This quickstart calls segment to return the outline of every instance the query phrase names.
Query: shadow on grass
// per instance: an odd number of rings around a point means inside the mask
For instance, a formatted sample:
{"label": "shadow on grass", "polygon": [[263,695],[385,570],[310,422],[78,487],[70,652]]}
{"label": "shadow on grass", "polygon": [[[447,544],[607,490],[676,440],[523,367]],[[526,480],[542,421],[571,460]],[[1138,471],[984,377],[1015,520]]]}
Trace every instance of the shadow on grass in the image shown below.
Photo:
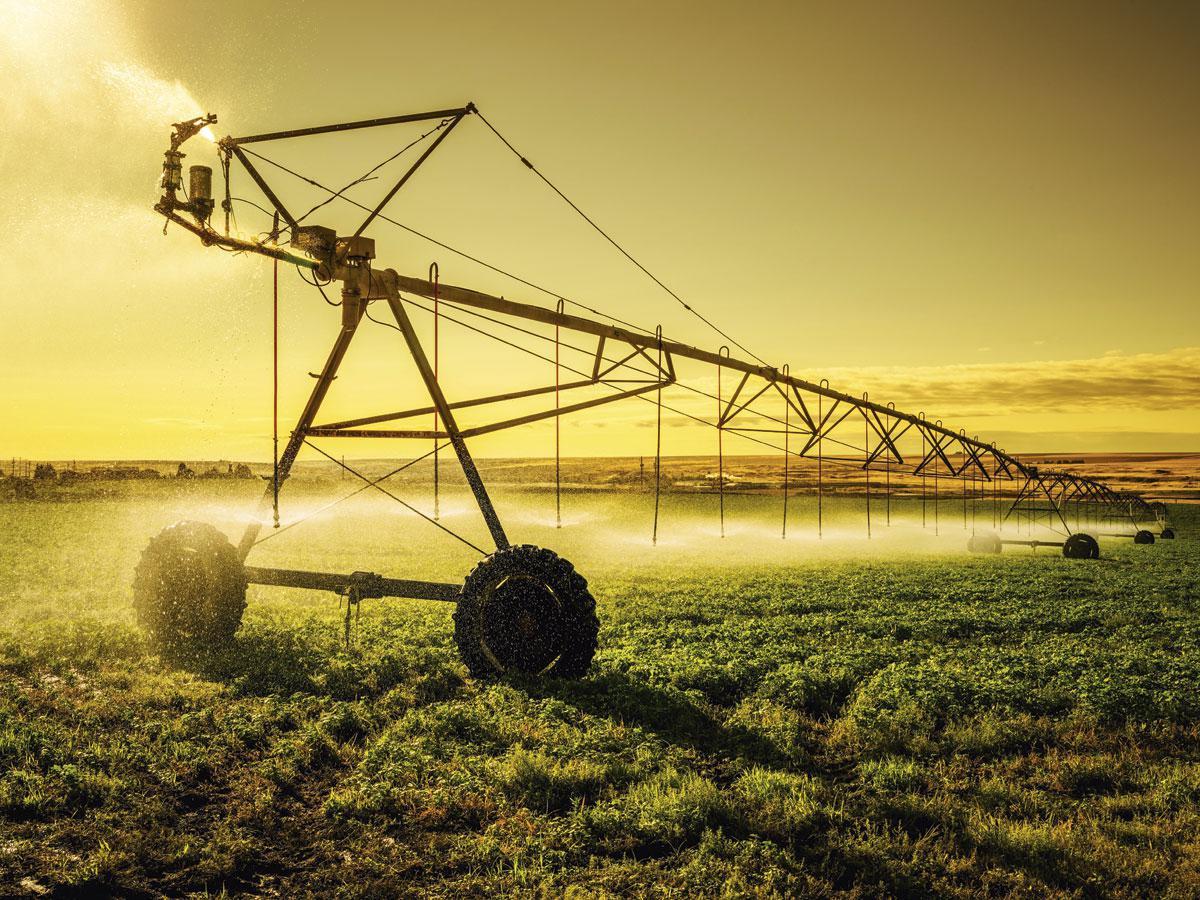
{"label": "shadow on grass", "polygon": [[[232,645],[191,660],[173,662],[202,676],[229,683],[242,693],[259,696],[302,693],[341,699],[368,699],[400,684],[411,686],[418,703],[436,702],[457,696],[465,683],[451,655],[434,647],[418,655],[398,657],[366,657],[301,632],[259,629],[238,635]],[[579,681],[510,675],[502,680],[536,699],[552,698],[569,704],[582,712],[635,726],[671,744],[721,758],[741,757],[757,764],[778,766],[796,763],[762,735],[746,727],[725,723],[702,704],[676,689],[651,685],[626,673],[601,671]]]}
{"label": "shadow on grass", "polygon": [[257,631],[251,634],[240,634],[228,645],[215,648],[159,651],[161,661],[167,666],[235,686],[243,693],[255,695],[304,693],[323,693],[317,680],[321,670],[328,665],[329,651],[293,633],[282,631]]}
{"label": "shadow on grass", "polygon": [[[434,703],[456,697],[464,687],[461,669],[448,647],[414,647],[380,655],[364,654],[300,630],[258,628],[240,633],[229,646],[185,658],[163,659],[169,664],[213,680],[225,682],[242,694],[257,696],[303,694],[340,699],[370,699],[400,685],[410,688],[416,704]],[[675,688],[651,685],[625,672],[599,671],[579,681],[513,675],[501,679],[534,699],[559,699],[587,714],[635,726],[671,744],[721,759],[739,757],[759,765],[790,766],[798,761],[751,728],[727,722],[701,702]]]}
{"label": "shadow on grass", "polygon": [[745,727],[726,725],[679,691],[650,685],[626,673],[600,672],[580,681],[534,678],[510,679],[532,698],[553,698],[569,704],[589,715],[611,719],[635,726],[671,744],[722,757],[738,756],[763,765],[785,765],[792,762],[765,738]]}
{"label": "shadow on grass", "polygon": [[210,678],[235,684],[244,693],[258,695],[304,693],[326,693],[317,679],[329,663],[329,648],[305,638],[302,634],[286,630],[273,631],[257,630],[250,633],[239,634],[231,644],[191,659],[174,661]]}
{"label": "shadow on grass", "polygon": [[464,683],[447,650],[434,647],[402,647],[364,650],[354,645],[346,649],[341,643],[300,630],[259,628],[239,633],[230,645],[192,656],[164,659],[168,664],[232,686],[240,693],[255,696],[289,695],[299,693],[339,700],[373,699],[401,685],[409,689],[415,702],[435,702],[456,695]]}

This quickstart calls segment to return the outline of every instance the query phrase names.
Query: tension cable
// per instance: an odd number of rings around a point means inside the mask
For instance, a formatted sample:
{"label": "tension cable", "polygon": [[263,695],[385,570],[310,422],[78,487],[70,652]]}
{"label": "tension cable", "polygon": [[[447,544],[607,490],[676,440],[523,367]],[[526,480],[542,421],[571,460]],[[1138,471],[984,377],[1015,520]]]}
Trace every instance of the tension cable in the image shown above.
{"label": "tension cable", "polygon": [[[349,493],[302,517],[255,541],[255,546],[266,541],[323,513],[361,493],[387,480],[429,457],[433,452],[432,450],[409,461],[380,477],[370,481]],[[441,446],[443,448],[449,445],[449,441]]]}
{"label": "tension cable", "polygon": [[[441,318],[475,333],[552,364],[553,358],[530,348],[501,337],[446,314],[442,313]],[[468,308],[460,307],[443,300],[443,305],[450,305],[456,310],[484,320],[492,324],[503,326],[545,341],[547,337]],[[664,404],[663,408],[674,414],[708,427],[715,427],[714,423],[674,406]],[[781,452],[782,447],[740,431],[734,431],[735,435],[744,440]],[[689,385],[675,381],[672,385],[714,400],[715,395]],[[409,297],[401,295],[402,303],[431,314],[432,309]],[[368,307],[364,317],[376,324],[399,331],[397,325],[371,317]],[[591,373],[563,364],[564,370],[583,377],[588,377]],[[592,352],[563,341],[563,347],[591,356]],[[830,459],[831,464],[851,467],[856,464],[835,457]],[[830,437],[832,443],[851,449],[858,450],[853,444]],[[638,396],[633,398],[648,403],[656,403],[654,399],[647,396]],[[621,389],[602,379],[599,383],[614,390]],[[650,375],[654,374],[633,367],[636,372]],[[770,416],[763,414],[764,418],[780,421]],[[606,362],[614,362],[610,357],[604,357]],[[827,380],[823,380],[821,384],[828,386]]]}
{"label": "tension cable", "polygon": [[[381,212],[377,218],[460,257],[558,300],[562,300],[578,308],[645,334],[654,334],[653,330],[568,298],[556,292],[415,229]],[[366,212],[371,212],[371,208],[322,184],[248,148],[243,148],[244,152],[298,179],[331,195],[330,200],[337,198]]]}
{"label": "tension cable", "polygon": [[[378,482],[372,482],[369,478],[352,467],[313,444],[305,439],[305,444],[339,466],[346,471],[365,482],[367,487],[372,487],[399,503],[407,509],[467,546],[472,548],[482,556],[488,556],[487,552],[410,504],[401,498],[380,486]],[[430,455],[434,451],[430,451],[426,456]]]}
{"label": "tension cable", "polygon": [[[347,184],[329,197],[307,211],[297,219],[297,224],[301,223],[311,214],[339,197],[344,198],[344,193],[351,188],[370,179],[376,172],[402,155],[409,150],[449,124],[451,119],[447,118],[442,120],[439,124],[418,137],[389,157],[376,165],[361,176]],[[323,189],[328,191],[328,189],[318,186]]]}
{"label": "tension cable", "polygon": [[[279,259],[273,259],[273,418],[273,472],[272,477],[273,501],[273,527],[278,530],[280,526],[279,503],[279,434],[278,430],[279,406]],[[279,213],[275,212],[273,224],[273,235],[277,235],[279,227]]]}
{"label": "tension cable", "polygon": [[729,335],[689,304],[651,272],[618,243],[572,201],[552,182],[510,143],[477,109],[476,114],[495,135],[520,161],[526,167],[536,175],[608,242],[656,284],[672,297],[686,310],[694,315],[721,336],[765,366],[770,365]]}
{"label": "tension cable", "polygon": [[[652,544],[656,547],[658,530],[661,487],[661,447],[662,425],[662,389],[661,381],[656,392],[656,446],[654,471],[655,479],[654,515],[653,519]],[[660,324],[657,329],[657,365],[661,372],[663,351],[662,346],[662,332]]]}
{"label": "tension cable", "polygon": [[[429,269],[429,279],[433,285],[433,373],[435,384],[439,379],[439,348],[440,344],[439,325],[439,287],[440,277],[438,263],[432,262]],[[434,520],[440,520],[440,463],[438,451],[438,441],[436,436],[440,425],[440,417],[435,404],[433,414],[433,443],[434,447],[433,470]]]}

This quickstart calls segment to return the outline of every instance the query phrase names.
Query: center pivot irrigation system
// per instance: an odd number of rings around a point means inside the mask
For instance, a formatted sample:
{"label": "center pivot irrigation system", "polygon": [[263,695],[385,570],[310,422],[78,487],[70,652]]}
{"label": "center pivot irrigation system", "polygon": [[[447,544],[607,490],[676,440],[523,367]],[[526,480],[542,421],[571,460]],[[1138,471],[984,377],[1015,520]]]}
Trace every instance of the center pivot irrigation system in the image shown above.
{"label": "center pivot irrigation system", "polygon": [[[196,651],[229,641],[240,624],[249,583],[331,591],[345,599],[347,627],[361,600],[388,596],[454,602],[455,641],[470,672],[477,677],[512,671],[579,677],[587,671],[596,648],[598,621],[587,583],[568,562],[548,549],[511,543],[468,448],[467,439],[539,421],[554,419],[556,507],[562,515],[558,420],[564,415],[635,397],[651,405],[656,428],[653,539],[658,538],[663,412],[715,428],[721,529],[725,519],[725,434],[782,455],[782,537],[787,537],[789,494],[815,493],[818,531],[822,526],[829,466],[853,473],[853,487],[865,489],[867,528],[870,534],[872,477],[876,478],[876,516],[891,520],[893,495],[920,502],[923,525],[960,492],[969,550],[997,554],[1005,544],[1060,546],[1067,558],[1098,558],[1097,536],[1131,537],[1140,544],[1174,536],[1163,507],[1070,472],[1038,470],[991,444],[915,415],[791,375],[789,366],[770,366],[697,312],[621,247],[500,134],[472,103],[459,108],[224,139],[216,143],[224,189],[224,230],[215,229],[212,168],[192,165],[184,191],[181,145],[217,121],[212,114],[176,124],[163,166],[162,195],[154,209],[208,246],[266,256],[275,261],[276,339],[276,411],[278,394],[278,266],[292,264],[318,290],[340,283],[340,321],[333,346],[281,454],[276,430],[274,470],[256,515],[236,546],[210,525],[187,521],[166,529],[149,543],[134,576],[135,605],[142,623],[165,651]],[[384,209],[440,144],[468,117],[476,117],[529,169],[657,286],[753,361],[733,356],[726,344],[713,352],[666,338],[660,327],[646,328],[606,315],[414,230],[384,215]],[[376,489],[478,552],[483,557],[462,584],[393,578],[363,571],[341,574],[246,565],[268,519],[279,529],[279,492],[303,446],[309,446],[365,483],[357,490]],[[323,402],[363,319],[397,329],[429,395],[430,405],[333,422],[317,421]],[[459,326],[546,361],[554,370],[554,384],[450,401],[438,380],[438,329],[442,322]],[[354,181],[336,190],[269,159],[253,147],[310,136],[426,121],[433,127]],[[364,232],[384,221],[554,299],[553,309],[440,283],[435,263],[426,279],[372,267],[376,244]],[[438,453],[452,449],[496,548],[490,553],[445,526],[438,517]],[[313,439],[366,437],[431,441],[431,449],[381,477],[370,478],[313,444]],[[428,515],[391,493],[382,482],[417,463],[433,458],[434,515]],[[263,176],[264,164],[323,192],[322,201],[297,218]],[[410,151],[416,156],[375,207],[359,204],[346,193]],[[461,428],[457,416],[539,396],[553,407]],[[368,213],[347,236],[305,220],[334,200]],[[273,216],[271,231],[251,240],[230,231],[235,201],[248,203]],[[268,206],[231,196],[232,163],[242,166]],[[432,359],[412,319],[418,312],[433,318]],[[385,303],[394,324],[375,319],[368,308]],[[681,378],[676,366],[703,367],[700,373]],[[431,418],[432,428],[415,427],[414,420]],[[664,405],[664,389],[682,400]],[[568,313],[568,305],[596,318]]]}

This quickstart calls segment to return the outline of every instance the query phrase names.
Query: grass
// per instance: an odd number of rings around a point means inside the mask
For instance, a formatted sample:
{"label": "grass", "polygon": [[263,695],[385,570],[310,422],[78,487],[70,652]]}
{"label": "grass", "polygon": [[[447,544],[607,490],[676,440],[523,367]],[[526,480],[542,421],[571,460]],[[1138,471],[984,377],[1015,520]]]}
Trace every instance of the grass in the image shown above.
{"label": "grass", "polygon": [[[187,670],[166,665],[151,653],[132,621],[127,587],[139,550],[158,528],[186,514],[209,519],[235,533],[245,485],[131,486],[0,505],[6,535],[0,560],[0,895],[161,895],[698,896],[1194,896],[1200,893],[1200,545],[1192,540],[1200,515],[1180,509],[1181,540],[1144,547],[1108,540],[1096,564],[1018,549],[995,559],[962,553],[961,519],[945,543],[878,533],[875,541],[822,546],[800,534],[780,548],[771,498],[730,498],[731,538],[690,545],[713,526],[691,518],[713,498],[669,499],[659,551],[646,547],[644,523],[613,520],[634,498],[571,497],[565,509],[585,520],[562,531],[513,515],[515,535],[560,548],[588,575],[601,606],[601,649],[590,677],[577,683],[514,679],[487,685],[469,681],[451,646],[450,607],[409,600],[369,604],[347,649],[334,597],[256,588],[236,645]],[[357,517],[319,521],[261,546],[261,561],[460,579],[473,554],[415,542],[409,521],[368,508]],[[545,497],[502,496],[502,512],[548,506]]]}

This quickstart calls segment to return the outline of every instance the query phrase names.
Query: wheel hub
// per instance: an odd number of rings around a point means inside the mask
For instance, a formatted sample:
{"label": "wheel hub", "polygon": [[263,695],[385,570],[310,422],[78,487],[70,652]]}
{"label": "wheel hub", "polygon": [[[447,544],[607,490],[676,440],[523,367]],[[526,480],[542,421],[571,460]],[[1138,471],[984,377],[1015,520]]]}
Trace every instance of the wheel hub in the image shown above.
{"label": "wheel hub", "polygon": [[505,671],[514,670],[532,674],[540,673],[553,663],[561,652],[562,630],[562,607],[553,590],[542,580],[530,575],[512,575],[499,582],[485,598],[481,608],[483,648],[494,664]]}
{"label": "wheel hub", "polygon": [[545,549],[526,544],[502,548],[479,562],[465,580],[454,614],[456,644],[473,678],[496,678],[508,673],[578,678],[586,674],[596,650],[599,624],[595,612],[595,601],[582,578],[568,561]]}

